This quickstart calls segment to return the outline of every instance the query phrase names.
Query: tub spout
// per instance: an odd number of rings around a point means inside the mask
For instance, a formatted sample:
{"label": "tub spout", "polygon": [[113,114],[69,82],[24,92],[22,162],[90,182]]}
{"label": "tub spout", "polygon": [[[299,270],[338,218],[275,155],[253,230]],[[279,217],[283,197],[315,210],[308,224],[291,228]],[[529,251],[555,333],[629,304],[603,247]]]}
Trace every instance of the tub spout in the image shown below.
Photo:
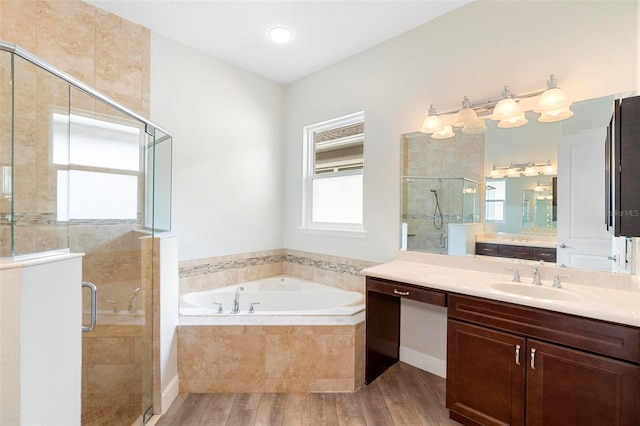
{"label": "tub spout", "polygon": [[131,313],[136,313],[137,311],[137,301],[138,293],[140,292],[141,288],[139,287],[134,290],[133,294],[130,299],[128,307],[128,312]]}
{"label": "tub spout", "polygon": [[245,289],[241,286],[236,289],[232,307],[231,314],[236,314],[240,312],[239,307],[239,303],[240,291],[242,291]]}

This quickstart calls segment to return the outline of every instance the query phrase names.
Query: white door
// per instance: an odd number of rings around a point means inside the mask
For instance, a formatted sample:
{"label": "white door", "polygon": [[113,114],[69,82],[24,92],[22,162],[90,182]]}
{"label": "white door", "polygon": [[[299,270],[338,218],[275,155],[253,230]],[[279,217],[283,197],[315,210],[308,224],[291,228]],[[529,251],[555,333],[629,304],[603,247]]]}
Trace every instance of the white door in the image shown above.
{"label": "white door", "polygon": [[557,192],[558,223],[557,236],[558,241],[557,256],[558,265],[576,268],[603,271],[616,271],[617,265],[612,259],[613,238],[605,228],[605,157],[604,159],[606,130],[602,128],[563,137],[560,142],[558,150],[558,168],[559,172]]}

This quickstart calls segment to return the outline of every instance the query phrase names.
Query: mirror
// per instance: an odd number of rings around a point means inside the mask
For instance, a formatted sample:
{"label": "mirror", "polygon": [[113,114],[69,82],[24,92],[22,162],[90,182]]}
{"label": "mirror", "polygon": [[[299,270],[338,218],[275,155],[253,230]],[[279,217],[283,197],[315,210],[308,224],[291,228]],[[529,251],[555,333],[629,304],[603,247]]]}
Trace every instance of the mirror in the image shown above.
{"label": "mirror", "polygon": [[[518,128],[498,129],[495,121],[486,119],[487,130],[485,134],[463,135],[457,127],[455,137],[442,140],[417,132],[402,135],[401,178],[401,249],[453,255],[476,255],[476,242],[486,241],[494,244],[522,245],[556,252],[556,247],[565,246],[568,250],[557,248],[558,263],[561,266],[629,273],[631,261],[625,254],[616,266],[609,258],[612,257],[611,248],[625,244],[616,243],[604,228],[604,138],[600,141],[600,132],[605,129],[611,116],[614,95],[573,103],[574,117],[554,123],[539,123],[537,114],[526,112],[527,124]],[[468,181],[477,185],[473,201],[463,201],[465,196],[461,189],[444,182]],[[600,252],[574,255],[582,249],[572,243],[580,239],[600,244]],[[477,208],[469,213],[460,207],[473,203]],[[589,145],[589,155],[583,155],[583,147]],[[575,159],[588,158],[591,163]],[[594,142],[590,144],[582,143],[586,139]]]}

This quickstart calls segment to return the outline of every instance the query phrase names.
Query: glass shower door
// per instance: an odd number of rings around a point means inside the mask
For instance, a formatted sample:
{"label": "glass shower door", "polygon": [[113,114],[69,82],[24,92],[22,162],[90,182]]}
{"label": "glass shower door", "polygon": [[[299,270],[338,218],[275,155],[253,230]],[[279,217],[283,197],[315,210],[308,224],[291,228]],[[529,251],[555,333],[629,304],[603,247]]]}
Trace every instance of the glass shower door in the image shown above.
{"label": "glass shower door", "polygon": [[[68,122],[69,133],[68,148],[65,153],[65,139],[60,137],[57,161],[68,165],[69,170],[58,175],[58,199],[61,206],[60,220],[68,220],[71,251],[85,253],[83,261],[83,280],[94,283],[97,287],[98,322],[94,330],[83,334],[82,415],[83,425],[105,424],[126,425],[142,423],[143,415],[152,405],[152,311],[150,282],[146,281],[143,269],[152,259],[145,259],[143,253],[143,239],[148,238],[151,232],[145,228],[145,198],[148,139],[144,124],[127,116],[78,89],[71,88]],[[89,310],[88,293],[82,305],[85,312]],[[54,148],[59,143],[54,134]]]}

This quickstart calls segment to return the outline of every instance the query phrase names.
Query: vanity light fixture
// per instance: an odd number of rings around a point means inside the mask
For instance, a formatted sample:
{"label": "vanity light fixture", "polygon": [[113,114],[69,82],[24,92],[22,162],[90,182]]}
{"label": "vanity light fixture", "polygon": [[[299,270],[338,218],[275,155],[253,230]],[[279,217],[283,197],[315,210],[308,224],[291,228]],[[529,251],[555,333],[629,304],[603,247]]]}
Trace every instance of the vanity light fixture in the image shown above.
{"label": "vanity light fixture", "polygon": [[461,132],[465,134],[481,134],[486,132],[487,128],[486,124],[484,119],[478,119],[478,120],[471,122],[467,124],[462,128]]}
{"label": "vanity light fixture", "polygon": [[490,118],[499,122],[497,127],[504,128],[512,128],[519,127],[528,123],[528,121],[524,116],[517,102],[513,98],[508,86],[504,86],[502,93],[502,99],[496,105],[493,110],[493,113]]}
{"label": "vanity light fixture", "polygon": [[463,127],[471,123],[478,121],[478,117],[476,112],[472,108],[469,99],[465,95],[462,104],[462,109],[459,110],[454,120],[453,126],[459,127]]}
{"label": "vanity light fixture", "polygon": [[437,115],[437,113],[433,104],[431,104],[429,109],[427,118],[424,120],[420,130],[421,133],[427,133],[427,134],[441,131],[444,127],[441,120]]}
{"label": "vanity light fixture", "polygon": [[534,165],[530,162],[524,170],[523,175],[526,176],[534,176],[538,175],[538,173],[533,166]]}
{"label": "vanity light fixture", "polygon": [[437,132],[432,133],[431,136],[434,139],[446,139],[451,138],[455,136],[455,134],[452,129],[452,126],[443,126],[445,127],[441,130]]}
{"label": "vanity light fixture", "polygon": [[573,112],[569,109],[572,103],[565,92],[561,89],[557,87],[557,81],[552,73],[547,83],[547,89],[540,97],[534,110],[534,112],[541,114],[537,121],[542,122],[553,122],[562,120],[573,116]]}
{"label": "vanity light fixture", "polygon": [[[557,87],[557,81],[552,74],[547,82],[547,90],[514,96],[505,85],[500,100],[490,100],[475,104],[470,103],[469,98],[465,96],[461,108],[442,113],[436,117],[443,125],[452,123],[455,127],[463,127],[462,132],[469,134],[483,133],[486,129],[482,119],[489,118],[500,122],[496,125],[500,128],[512,128],[519,127],[528,123],[524,113],[531,110],[529,106],[524,112],[521,106],[532,103],[518,103],[522,100],[539,97],[536,105],[533,111],[540,114],[538,122],[556,122],[570,117],[574,114],[570,109],[571,101],[565,92]],[[420,131],[424,133],[429,133],[427,122],[431,116],[431,107],[430,112]]]}
{"label": "vanity light fixture", "polygon": [[289,42],[292,37],[292,32],[290,29],[283,27],[274,27],[269,31],[269,35],[272,41],[276,43],[283,44]]}
{"label": "vanity light fixture", "polygon": [[549,160],[544,167],[543,172],[544,175],[556,175],[557,173],[557,172]]}
{"label": "vanity light fixture", "polygon": [[489,178],[515,177],[524,176],[528,177],[541,175],[552,176],[557,175],[557,171],[553,166],[550,160],[545,163],[535,163],[531,162],[519,163],[512,163],[507,166],[498,166],[494,164],[490,172],[486,177]]}

